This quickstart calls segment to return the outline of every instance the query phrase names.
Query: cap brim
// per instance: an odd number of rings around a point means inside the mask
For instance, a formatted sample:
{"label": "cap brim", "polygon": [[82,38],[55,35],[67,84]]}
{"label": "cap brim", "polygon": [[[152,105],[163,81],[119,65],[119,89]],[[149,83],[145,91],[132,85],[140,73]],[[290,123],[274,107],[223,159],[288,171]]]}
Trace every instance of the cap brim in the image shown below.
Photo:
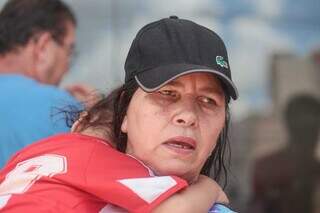
{"label": "cap brim", "polygon": [[142,89],[147,92],[152,92],[157,90],[169,82],[183,75],[199,72],[203,72],[212,73],[216,75],[222,82],[226,87],[228,95],[232,97],[233,100],[236,100],[238,97],[238,91],[231,79],[221,72],[205,66],[190,64],[169,64],[171,65],[162,66],[141,72],[136,75],[135,78],[137,82]]}

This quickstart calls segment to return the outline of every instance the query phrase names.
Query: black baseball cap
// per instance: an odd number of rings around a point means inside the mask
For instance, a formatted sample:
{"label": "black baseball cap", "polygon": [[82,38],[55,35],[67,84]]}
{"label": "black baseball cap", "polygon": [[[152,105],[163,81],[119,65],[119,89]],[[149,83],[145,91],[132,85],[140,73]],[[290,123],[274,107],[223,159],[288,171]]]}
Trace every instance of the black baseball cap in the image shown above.
{"label": "black baseball cap", "polygon": [[125,84],[134,78],[141,88],[147,92],[151,92],[155,91],[171,81],[183,75],[196,72],[207,72],[215,74],[221,81],[224,85],[225,93],[230,96],[235,100],[238,98],[238,92],[236,87],[232,80],[230,68],[228,61],[227,51],[223,40],[214,32],[205,27],[188,20],[180,19],[176,16],[172,16],[169,18],[165,18],[149,24],[143,27],[137,34],[131,46],[125,62]]}

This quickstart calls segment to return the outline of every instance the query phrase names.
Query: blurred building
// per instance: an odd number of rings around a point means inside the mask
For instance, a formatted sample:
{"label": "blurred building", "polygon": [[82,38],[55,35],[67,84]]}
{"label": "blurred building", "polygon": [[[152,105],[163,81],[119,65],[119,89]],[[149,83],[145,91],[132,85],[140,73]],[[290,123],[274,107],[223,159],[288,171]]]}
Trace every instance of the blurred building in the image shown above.
{"label": "blurred building", "polygon": [[286,103],[289,98],[296,94],[305,93],[314,95],[318,97],[320,94],[320,49],[306,57],[301,57],[291,54],[274,54],[272,59],[271,74],[271,81],[270,79],[272,99],[274,106],[274,111],[277,113],[281,113],[282,108]]}

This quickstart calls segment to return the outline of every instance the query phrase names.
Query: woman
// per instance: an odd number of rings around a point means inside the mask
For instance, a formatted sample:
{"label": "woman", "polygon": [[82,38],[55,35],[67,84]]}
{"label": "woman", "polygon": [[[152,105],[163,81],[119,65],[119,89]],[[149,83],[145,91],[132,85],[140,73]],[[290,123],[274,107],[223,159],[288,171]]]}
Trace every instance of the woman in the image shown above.
{"label": "woman", "polygon": [[[76,121],[72,127],[73,134],[56,136],[30,146],[13,157],[1,173],[0,198],[4,211],[22,206],[18,196],[30,199],[23,202],[27,207],[32,201],[39,206],[40,198],[46,201],[42,208],[49,209],[53,206],[57,209],[81,212],[120,212],[125,209],[131,212],[207,212],[214,201],[227,202],[225,195],[217,184],[208,177],[212,164],[214,169],[214,175],[217,181],[224,170],[223,156],[225,151],[228,120],[228,104],[231,97],[237,99],[237,91],[231,80],[231,75],[227,58],[227,53],[222,40],[213,32],[192,22],[174,17],[170,17],[147,25],[138,32],[127,57],[125,68],[126,73],[125,84],[111,93],[108,97],[100,101],[88,111],[81,114],[75,114]],[[26,180],[21,188],[13,187],[13,181],[24,175]],[[47,201],[45,196],[50,196],[52,201]],[[104,141],[96,137],[108,139]]]}

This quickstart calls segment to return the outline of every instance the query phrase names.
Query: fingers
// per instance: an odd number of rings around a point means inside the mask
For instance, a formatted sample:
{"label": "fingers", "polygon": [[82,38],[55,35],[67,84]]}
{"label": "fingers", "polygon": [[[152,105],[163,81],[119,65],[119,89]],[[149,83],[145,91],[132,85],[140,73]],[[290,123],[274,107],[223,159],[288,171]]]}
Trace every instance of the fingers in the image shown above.
{"label": "fingers", "polygon": [[85,106],[89,107],[93,105],[98,101],[100,100],[102,96],[98,93],[96,89],[88,85],[82,84],[73,84],[65,87],[66,90],[75,98],[80,102],[85,104]]}

